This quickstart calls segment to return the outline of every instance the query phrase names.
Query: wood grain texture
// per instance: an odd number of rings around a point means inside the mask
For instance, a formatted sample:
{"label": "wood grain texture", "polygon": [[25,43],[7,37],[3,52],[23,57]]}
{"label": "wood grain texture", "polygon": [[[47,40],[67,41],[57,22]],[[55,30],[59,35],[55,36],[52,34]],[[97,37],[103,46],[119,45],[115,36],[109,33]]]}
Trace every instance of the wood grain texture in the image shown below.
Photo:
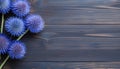
{"label": "wood grain texture", "polygon": [[75,1],[71,0],[66,0],[68,1],[64,0],[61,1],[57,0],[58,1],[54,0],[46,0],[41,3],[46,4],[42,6],[34,8],[34,9],[38,9],[38,8],[42,10],[36,10],[36,12],[43,12],[39,14],[44,15],[48,15],[46,16],[45,16],[46,24],[53,25],[79,25],[84,24],[82,25],[91,24],[106,24],[104,25],[108,24],[112,24],[112,25],[116,24],[120,24],[120,20],[119,19],[120,15],[118,15],[120,11],[119,1],[117,0],[106,0],[108,1],[100,0],[73,0]]}
{"label": "wood grain texture", "polygon": [[12,64],[7,63],[9,64],[5,66],[7,67],[4,67],[4,69],[26,69],[24,68],[29,69],[119,69],[120,68],[119,64],[120,66],[120,62],[70,62],[72,63],[68,62],[18,62],[17,60],[17,63],[15,62]]}
{"label": "wood grain texture", "polygon": [[31,2],[32,8],[31,13],[36,13],[41,15],[44,19],[46,23],[44,31],[38,34],[28,34],[21,40],[26,43],[27,47],[27,53],[25,58],[21,60],[17,61],[14,61],[10,60],[3,69],[120,69],[120,18],[120,1],[118,0],[28,0]]}

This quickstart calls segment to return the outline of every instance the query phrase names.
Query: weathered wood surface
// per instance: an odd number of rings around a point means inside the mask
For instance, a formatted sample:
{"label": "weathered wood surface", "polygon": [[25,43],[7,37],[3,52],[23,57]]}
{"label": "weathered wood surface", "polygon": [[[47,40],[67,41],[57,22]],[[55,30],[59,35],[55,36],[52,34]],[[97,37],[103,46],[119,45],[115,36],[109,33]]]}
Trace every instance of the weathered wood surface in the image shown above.
{"label": "weathered wood surface", "polygon": [[23,42],[24,40],[27,46],[27,53],[25,58],[21,60],[17,61],[14,61],[10,60],[3,69],[120,69],[120,0],[31,0],[32,6],[32,11],[30,12],[35,12],[39,14],[45,19],[46,25],[44,31],[38,34],[34,35],[29,35],[22,39]]}
{"label": "weathered wood surface", "polygon": [[16,63],[10,64],[3,69],[120,69],[120,62],[18,62],[20,63]]}

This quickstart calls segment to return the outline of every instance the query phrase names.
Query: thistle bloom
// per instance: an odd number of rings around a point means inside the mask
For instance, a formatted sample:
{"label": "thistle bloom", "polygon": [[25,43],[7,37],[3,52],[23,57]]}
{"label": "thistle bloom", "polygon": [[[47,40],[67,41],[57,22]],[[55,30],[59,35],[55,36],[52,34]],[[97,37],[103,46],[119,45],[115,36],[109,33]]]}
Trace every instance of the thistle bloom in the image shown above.
{"label": "thistle bloom", "polygon": [[37,15],[29,15],[28,17],[27,15],[25,22],[26,20],[26,24],[25,24],[30,31],[30,32],[35,33],[37,33],[43,30],[44,26],[44,21],[41,16]]}
{"label": "thistle bloom", "polygon": [[5,23],[5,27],[6,31],[10,33],[11,35],[18,36],[22,34],[24,32],[25,28],[24,21],[22,19],[15,17],[11,17],[8,19],[7,20]]}
{"label": "thistle bloom", "polygon": [[8,48],[8,53],[10,57],[10,58],[15,59],[19,59],[23,58],[26,52],[26,50],[25,46],[22,42],[16,41],[11,44],[9,50]]}
{"label": "thistle bloom", "polygon": [[0,0],[0,13],[6,14],[10,9],[10,0]]}
{"label": "thistle bloom", "polygon": [[8,39],[5,35],[0,34],[0,54],[4,54],[8,51],[9,43],[10,43]]}
{"label": "thistle bloom", "polygon": [[27,15],[30,11],[30,7],[27,1],[25,0],[18,0],[12,3],[12,8],[11,8],[14,14],[15,14],[20,17]]}

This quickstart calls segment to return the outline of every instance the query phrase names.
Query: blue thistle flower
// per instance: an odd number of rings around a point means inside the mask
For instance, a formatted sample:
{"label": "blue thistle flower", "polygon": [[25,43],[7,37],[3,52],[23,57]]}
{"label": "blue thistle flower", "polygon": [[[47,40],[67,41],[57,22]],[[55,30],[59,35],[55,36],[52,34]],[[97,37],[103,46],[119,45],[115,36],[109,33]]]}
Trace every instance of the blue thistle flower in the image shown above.
{"label": "blue thistle flower", "polygon": [[10,33],[10,34],[15,36],[19,36],[25,31],[25,27],[24,22],[22,19],[15,17],[10,17],[9,20],[8,18],[6,22],[5,20],[5,27],[6,31]]}
{"label": "blue thistle flower", "polygon": [[25,20],[26,22],[26,24],[25,24],[30,31],[30,32],[35,33],[37,33],[43,30],[44,26],[44,21],[41,16],[37,15],[32,15],[34,14],[27,16]]}
{"label": "blue thistle flower", "polygon": [[0,13],[6,14],[10,9],[10,4],[11,6],[10,0],[0,0]]}
{"label": "blue thistle flower", "polygon": [[5,35],[0,34],[0,54],[5,54],[8,50],[9,45],[10,41],[8,39]]}
{"label": "blue thistle flower", "polygon": [[8,55],[9,53],[10,58],[15,59],[19,59],[23,58],[26,52],[26,49],[24,43],[18,41],[14,41],[10,46],[8,50]]}
{"label": "blue thistle flower", "polygon": [[30,12],[30,7],[29,3],[25,0],[18,0],[12,3],[12,8],[11,8],[14,14],[15,14],[20,17],[22,17],[26,15]]}

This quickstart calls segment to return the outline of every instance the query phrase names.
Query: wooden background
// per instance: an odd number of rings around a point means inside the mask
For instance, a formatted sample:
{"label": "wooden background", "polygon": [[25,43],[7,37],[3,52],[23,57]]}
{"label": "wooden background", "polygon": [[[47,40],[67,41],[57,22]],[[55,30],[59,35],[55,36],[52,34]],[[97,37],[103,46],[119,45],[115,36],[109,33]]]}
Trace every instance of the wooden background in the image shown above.
{"label": "wooden background", "polygon": [[120,69],[120,0],[29,0],[32,4],[32,12],[40,14],[44,19],[46,23],[46,24],[45,28],[43,32],[35,35],[30,35],[23,38],[22,41],[26,42],[27,48],[27,53],[24,59],[20,60],[14,60],[16,61],[11,60],[5,65],[4,69]]}

